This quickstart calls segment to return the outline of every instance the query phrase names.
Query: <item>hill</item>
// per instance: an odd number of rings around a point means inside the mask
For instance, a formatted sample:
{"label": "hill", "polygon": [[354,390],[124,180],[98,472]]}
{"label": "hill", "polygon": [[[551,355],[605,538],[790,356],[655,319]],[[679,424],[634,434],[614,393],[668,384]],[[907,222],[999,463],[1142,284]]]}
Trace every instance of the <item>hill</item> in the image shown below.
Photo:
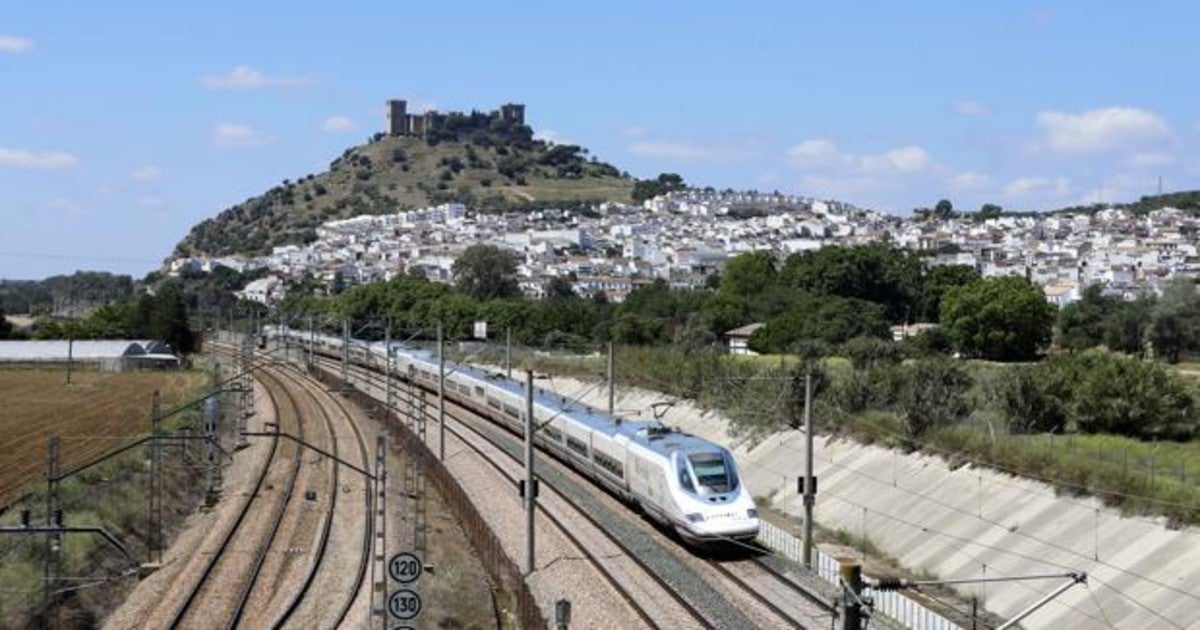
{"label": "hill", "polygon": [[1200,190],[1168,192],[1160,195],[1151,195],[1143,196],[1136,202],[1109,204],[1094,204],[1083,206],[1074,206],[1051,211],[1050,214],[1069,214],[1084,213],[1093,214],[1104,209],[1113,208],[1127,210],[1138,216],[1144,216],[1150,212],[1164,208],[1174,208],[1194,214],[1200,214]]}
{"label": "hill", "polygon": [[315,228],[323,222],[365,214],[387,214],[456,200],[483,212],[570,206],[606,201],[630,201],[635,181],[613,166],[588,156],[587,149],[535,140],[530,127],[477,112],[445,114],[438,129],[427,132],[424,137],[376,135],[368,144],[350,148],[331,163],[328,171],[282,182],[263,194],[226,209],[216,217],[197,224],[176,248],[174,256],[246,254],[267,253],[274,246],[315,240]]}

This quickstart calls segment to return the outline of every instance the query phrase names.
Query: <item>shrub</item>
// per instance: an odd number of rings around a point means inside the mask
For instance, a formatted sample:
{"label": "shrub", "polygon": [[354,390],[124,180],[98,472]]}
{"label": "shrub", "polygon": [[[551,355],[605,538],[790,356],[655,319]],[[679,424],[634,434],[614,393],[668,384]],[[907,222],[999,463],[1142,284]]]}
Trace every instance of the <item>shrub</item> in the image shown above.
{"label": "shrub", "polygon": [[931,358],[918,360],[911,365],[904,380],[899,402],[904,415],[904,429],[909,438],[918,437],[932,427],[953,425],[967,417],[971,409],[967,394],[972,382],[971,377],[962,366],[950,359]]}

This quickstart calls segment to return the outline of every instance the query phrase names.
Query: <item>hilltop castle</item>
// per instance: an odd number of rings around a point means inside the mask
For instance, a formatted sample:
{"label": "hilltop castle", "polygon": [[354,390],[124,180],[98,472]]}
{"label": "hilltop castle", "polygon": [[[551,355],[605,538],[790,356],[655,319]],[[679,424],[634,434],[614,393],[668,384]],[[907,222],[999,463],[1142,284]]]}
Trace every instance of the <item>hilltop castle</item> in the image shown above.
{"label": "hilltop castle", "polygon": [[[387,101],[385,109],[386,113],[386,132],[393,136],[407,136],[424,137],[428,131],[439,129],[445,121],[447,114],[429,110],[421,114],[407,114],[407,100],[392,99]],[[520,125],[524,125],[524,117],[525,105],[510,103],[501,106],[499,110],[490,112],[489,117]]]}

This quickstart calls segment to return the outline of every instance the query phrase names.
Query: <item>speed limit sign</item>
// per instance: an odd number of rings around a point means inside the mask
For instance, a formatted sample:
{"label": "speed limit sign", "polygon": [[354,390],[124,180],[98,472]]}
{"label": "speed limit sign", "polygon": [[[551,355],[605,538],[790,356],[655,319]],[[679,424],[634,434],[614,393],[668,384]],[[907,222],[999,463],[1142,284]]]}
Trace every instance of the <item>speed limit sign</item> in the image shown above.
{"label": "speed limit sign", "polygon": [[417,616],[420,612],[422,607],[422,603],[418,594],[414,591],[410,589],[401,589],[392,593],[388,600],[388,610],[390,615],[394,618],[400,620],[410,620]]}
{"label": "speed limit sign", "polygon": [[415,582],[421,575],[423,571],[423,564],[419,558],[414,554],[410,552],[401,552],[392,556],[388,564],[388,569],[389,575],[393,580],[406,585]]}

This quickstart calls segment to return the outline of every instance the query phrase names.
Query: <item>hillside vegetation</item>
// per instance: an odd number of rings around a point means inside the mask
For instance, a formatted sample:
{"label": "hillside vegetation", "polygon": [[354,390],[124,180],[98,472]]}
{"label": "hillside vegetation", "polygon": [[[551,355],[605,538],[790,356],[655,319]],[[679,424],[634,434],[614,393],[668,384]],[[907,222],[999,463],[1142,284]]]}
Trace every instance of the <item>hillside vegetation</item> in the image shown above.
{"label": "hillside vegetation", "polygon": [[574,145],[559,145],[533,139],[530,127],[509,123],[477,113],[448,115],[444,125],[424,138],[376,135],[370,143],[348,149],[330,164],[329,171],[286,181],[195,226],[175,250],[175,256],[267,253],[274,246],[315,241],[315,228],[324,222],[366,214],[382,214],[456,201],[483,212],[550,207],[569,207],[603,201],[630,201],[635,181],[613,166],[588,156],[588,150]]}

